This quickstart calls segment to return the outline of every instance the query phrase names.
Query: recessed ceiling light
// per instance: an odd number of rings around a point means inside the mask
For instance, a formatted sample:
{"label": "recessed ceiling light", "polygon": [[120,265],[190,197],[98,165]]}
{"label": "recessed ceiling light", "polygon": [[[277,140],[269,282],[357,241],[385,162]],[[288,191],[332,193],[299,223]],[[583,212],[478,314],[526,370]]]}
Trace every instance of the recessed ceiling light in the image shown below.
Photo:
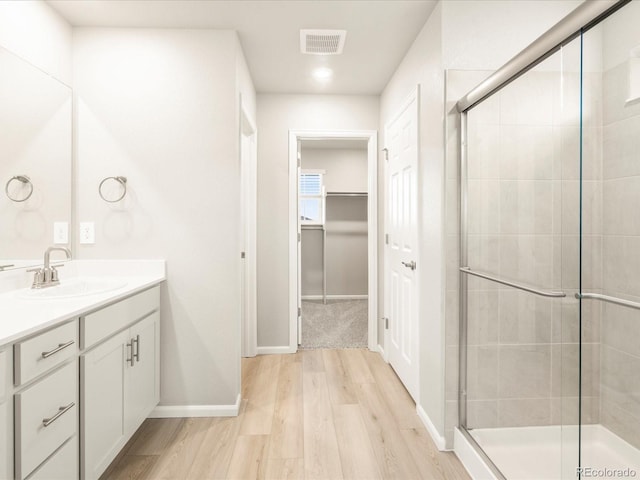
{"label": "recessed ceiling light", "polygon": [[312,74],[314,78],[315,79],[319,81],[326,81],[330,80],[333,76],[333,72],[330,68],[322,67],[323,68],[318,68],[314,70]]}

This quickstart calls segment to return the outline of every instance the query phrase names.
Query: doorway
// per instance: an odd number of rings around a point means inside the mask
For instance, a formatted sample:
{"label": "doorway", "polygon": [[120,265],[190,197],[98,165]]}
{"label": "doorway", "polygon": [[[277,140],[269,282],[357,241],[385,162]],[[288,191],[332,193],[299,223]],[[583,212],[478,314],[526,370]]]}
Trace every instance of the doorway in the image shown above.
{"label": "doorway", "polygon": [[301,234],[300,248],[301,300],[300,348],[366,348],[368,344],[368,280],[368,191],[367,140],[349,139],[315,139],[300,141],[299,210]]}
{"label": "doorway", "polygon": [[293,353],[299,348],[327,348],[364,347],[375,349],[377,342],[377,136],[376,131],[290,131],[290,349]]}

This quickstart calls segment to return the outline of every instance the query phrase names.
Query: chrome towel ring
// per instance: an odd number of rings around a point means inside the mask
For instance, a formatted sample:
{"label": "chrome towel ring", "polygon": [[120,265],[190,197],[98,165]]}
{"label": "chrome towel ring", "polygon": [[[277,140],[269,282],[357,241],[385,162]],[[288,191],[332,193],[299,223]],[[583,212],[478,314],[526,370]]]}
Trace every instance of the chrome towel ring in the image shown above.
{"label": "chrome towel ring", "polygon": [[[17,175],[10,178],[7,182],[5,186],[5,192],[7,196],[11,201],[16,202],[23,202],[27,200],[32,196],[34,188],[32,183],[29,177],[25,175]],[[23,198],[15,198],[11,196],[9,189],[10,185],[14,181],[18,181],[25,185],[29,186],[29,191],[27,195]]]}
{"label": "chrome towel ring", "polygon": [[[127,178],[123,176],[110,176],[112,177],[107,177],[103,179],[100,183],[98,188],[100,197],[105,201],[111,203],[115,203],[123,199],[127,193],[127,189],[126,185],[127,181]],[[122,189],[122,194],[118,197],[114,199],[109,199],[105,197],[102,190],[105,183],[110,180],[112,180],[117,182],[121,185]]]}

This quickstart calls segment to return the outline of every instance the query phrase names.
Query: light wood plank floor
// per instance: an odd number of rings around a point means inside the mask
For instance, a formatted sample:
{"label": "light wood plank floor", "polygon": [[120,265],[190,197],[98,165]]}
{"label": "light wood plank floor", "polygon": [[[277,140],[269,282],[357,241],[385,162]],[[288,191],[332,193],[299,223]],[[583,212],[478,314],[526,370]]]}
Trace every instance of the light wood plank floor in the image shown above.
{"label": "light wood plank floor", "polygon": [[434,480],[470,478],[453,453],[438,451],[415,413],[415,405],[393,371],[377,353],[359,349],[341,350],[303,350],[295,354],[260,356],[242,360],[242,402],[240,416],[230,418],[147,419],[104,475],[102,479],[186,479],[201,480],[216,479],[263,480],[314,479],[330,480],[347,479],[421,479]]}

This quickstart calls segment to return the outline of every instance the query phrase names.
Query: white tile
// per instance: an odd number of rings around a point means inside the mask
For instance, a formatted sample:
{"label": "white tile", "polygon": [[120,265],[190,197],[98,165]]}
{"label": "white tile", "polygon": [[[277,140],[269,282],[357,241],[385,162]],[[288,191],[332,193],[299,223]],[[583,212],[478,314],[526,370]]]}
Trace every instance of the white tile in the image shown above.
{"label": "white tile", "polygon": [[636,236],[640,235],[640,176],[629,177],[609,180],[605,180],[603,186],[603,223],[604,233],[615,235],[631,235]]}
{"label": "white tile", "polygon": [[500,129],[499,147],[500,169],[500,178],[504,180],[518,179],[523,180],[549,180],[553,178],[553,130],[551,126],[519,125],[502,125]]}
{"label": "white tile", "polygon": [[521,398],[549,398],[551,391],[551,345],[530,345],[506,346],[499,346],[499,362],[498,399]]}
{"label": "white tile", "polygon": [[549,181],[522,181],[501,181],[500,186],[500,232],[504,234],[553,234],[553,183]]}

